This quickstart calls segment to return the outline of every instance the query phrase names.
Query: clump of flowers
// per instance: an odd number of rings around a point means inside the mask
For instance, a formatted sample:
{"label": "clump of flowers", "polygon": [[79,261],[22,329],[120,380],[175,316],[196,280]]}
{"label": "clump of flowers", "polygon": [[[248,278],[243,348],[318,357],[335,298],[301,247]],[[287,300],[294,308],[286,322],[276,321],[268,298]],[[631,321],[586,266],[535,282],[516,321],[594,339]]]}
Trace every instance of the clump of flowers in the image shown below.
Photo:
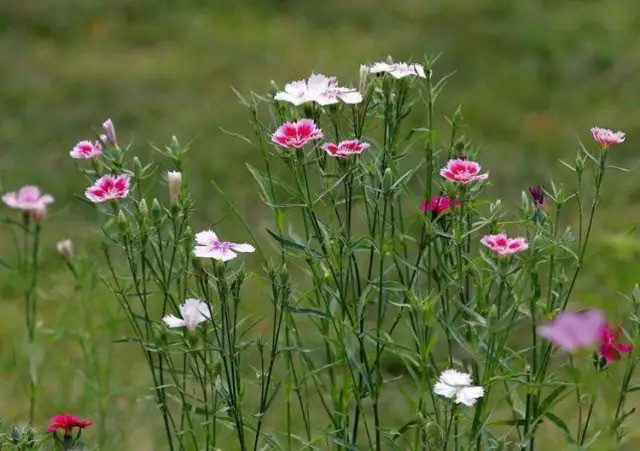
{"label": "clump of flowers", "polygon": [[362,102],[362,96],[357,90],[339,86],[338,81],[336,77],[328,77],[322,74],[313,74],[306,80],[295,81],[286,84],[284,91],[278,92],[274,97],[275,100],[283,101],[291,103],[297,106],[309,102],[314,102],[322,106],[335,104],[341,101],[348,104],[356,104]]}
{"label": "clump of flowers", "polygon": [[271,138],[274,143],[286,148],[291,149],[291,148],[300,149],[310,142],[322,138],[323,136],[322,130],[318,128],[314,121],[309,119],[302,119],[296,122],[288,122],[280,126],[274,133]]}
{"label": "clump of flowers", "polygon": [[402,62],[393,63],[381,62],[377,62],[368,67],[368,69],[370,74],[383,74],[387,73],[398,80],[409,76],[416,76],[422,78],[426,78],[424,67],[422,64]]}

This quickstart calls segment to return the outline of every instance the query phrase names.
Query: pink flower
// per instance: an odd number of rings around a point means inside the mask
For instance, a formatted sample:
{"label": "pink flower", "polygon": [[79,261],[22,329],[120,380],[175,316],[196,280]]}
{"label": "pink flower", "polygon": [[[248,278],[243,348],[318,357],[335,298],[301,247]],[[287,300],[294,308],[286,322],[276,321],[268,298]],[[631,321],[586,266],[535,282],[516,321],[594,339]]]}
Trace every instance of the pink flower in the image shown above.
{"label": "pink flower", "polygon": [[210,258],[224,262],[232,259],[237,256],[236,252],[247,253],[255,252],[255,248],[251,245],[245,243],[241,244],[230,242],[221,241],[213,231],[208,230],[197,233],[195,237],[197,245],[195,247],[194,252],[197,257],[204,258]]}
{"label": "pink flower", "polygon": [[336,77],[330,77],[320,74],[313,74],[306,80],[295,81],[285,85],[284,91],[278,92],[274,97],[275,100],[285,101],[293,104],[297,106],[309,102],[315,102],[323,106],[337,103],[341,101],[345,103],[352,104],[358,103],[362,101],[362,96],[357,90],[338,86],[338,82]]}
{"label": "pink flower", "polygon": [[570,353],[573,353],[580,349],[589,348],[596,344],[600,338],[602,329],[606,324],[606,320],[602,312],[598,310],[589,310],[582,312],[561,312],[549,323],[539,326],[537,329],[538,334],[552,342],[554,345]]}
{"label": "pink flower", "polygon": [[117,141],[116,136],[115,127],[111,119],[109,118],[102,124],[103,132],[100,136],[102,142],[111,147],[117,147]]}
{"label": "pink flower", "polygon": [[435,217],[439,216],[454,207],[460,206],[461,202],[457,200],[452,203],[450,198],[447,196],[442,197],[434,196],[430,201],[421,203],[419,208],[421,212],[425,213],[428,212],[432,212],[433,216]]}
{"label": "pink flower", "polygon": [[478,163],[469,160],[459,159],[453,159],[448,162],[446,167],[441,169],[440,173],[442,177],[454,182],[465,184],[470,182],[483,180],[488,178],[488,174],[479,174],[481,167]]}
{"label": "pink flower", "polygon": [[314,121],[310,119],[302,119],[296,122],[286,122],[278,128],[272,136],[272,141],[281,146],[288,148],[301,148],[309,142],[315,140],[322,138],[323,134],[321,129],[317,127]]}
{"label": "pink flower", "polygon": [[65,436],[71,436],[74,428],[84,429],[94,424],[90,421],[84,420],[74,416],[65,414],[51,418],[50,423],[47,429],[47,433],[53,433],[57,430],[63,430]]}
{"label": "pink flower", "polygon": [[420,64],[402,62],[396,63],[377,62],[369,67],[369,73],[376,74],[381,74],[388,73],[395,78],[400,79],[409,76],[417,76],[421,78],[426,78],[424,66]]}
{"label": "pink flower", "polygon": [[17,193],[15,192],[6,193],[2,198],[3,202],[10,208],[22,210],[29,213],[36,220],[42,220],[46,215],[47,209],[47,205],[55,201],[51,195],[41,193],[38,187],[34,186],[23,186]]}
{"label": "pink flower", "polygon": [[99,203],[107,201],[111,201],[127,197],[129,191],[130,181],[130,176],[126,174],[122,174],[118,176],[110,175],[106,175],[97,180],[93,185],[87,188],[85,195],[89,200],[95,203]]}
{"label": "pink flower", "polygon": [[180,304],[179,307],[181,318],[171,314],[163,317],[163,321],[171,328],[186,327],[189,332],[194,332],[198,325],[211,317],[209,307],[206,303],[194,298],[190,298],[185,300],[184,304]]}
{"label": "pink flower", "polygon": [[497,234],[495,235],[486,235],[481,239],[481,243],[495,253],[503,257],[506,257],[516,253],[522,252],[529,248],[525,238],[520,237],[516,238],[509,238],[504,234]]}
{"label": "pink flower", "polygon": [[92,143],[88,140],[84,140],[77,143],[74,147],[70,153],[70,157],[77,159],[90,159],[99,157],[102,153],[102,147],[99,141]]}
{"label": "pink flower", "polygon": [[619,360],[622,356],[622,353],[629,353],[633,346],[619,343],[618,341],[622,333],[622,329],[618,327],[612,330],[608,324],[603,324],[599,331],[599,337],[601,341],[599,348],[599,352],[605,360],[608,363]]}
{"label": "pink flower", "polygon": [[591,130],[594,139],[598,144],[604,148],[620,144],[625,141],[625,133],[619,131],[615,132],[611,130],[597,127],[593,127]]}
{"label": "pink flower", "polygon": [[361,142],[357,140],[347,140],[341,142],[337,144],[331,143],[325,143],[322,147],[329,155],[340,158],[346,158],[351,155],[355,155],[359,154],[364,150],[371,146],[370,144],[365,142]]}

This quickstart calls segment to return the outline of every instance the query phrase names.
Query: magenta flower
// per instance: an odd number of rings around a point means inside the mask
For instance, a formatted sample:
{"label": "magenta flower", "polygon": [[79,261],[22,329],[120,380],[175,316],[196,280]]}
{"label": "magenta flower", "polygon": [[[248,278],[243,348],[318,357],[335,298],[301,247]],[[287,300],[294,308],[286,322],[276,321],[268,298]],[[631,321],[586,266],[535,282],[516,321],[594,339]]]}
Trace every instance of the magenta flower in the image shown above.
{"label": "magenta flower", "polygon": [[129,191],[130,181],[130,176],[126,174],[122,174],[118,176],[110,175],[106,175],[97,180],[94,184],[86,189],[85,195],[91,202],[98,203],[109,201],[113,201],[127,197]]}
{"label": "magenta flower", "polygon": [[345,140],[337,144],[333,143],[325,143],[322,147],[329,155],[340,158],[347,158],[351,155],[355,155],[359,154],[364,150],[370,147],[370,144],[365,142],[361,142],[357,140]]}
{"label": "magenta flower", "polygon": [[419,210],[424,213],[431,212],[434,217],[437,217],[453,208],[461,205],[461,202],[457,200],[453,201],[453,206],[451,200],[448,196],[439,197],[441,196],[433,196],[430,201],[426,201],[420,204]]}
{"label": "magenta flower", "polygon": [[77,143],[74,147],[70,153],[70,157],[77,159],[90,159],[97,158],[103,153],[102,147],[99,141],[93,143],[87,140],[84,140]]}
{"label": "magenta flower", "polygon": [[528,244],[525,238],[520,237],[516,238],[508,238],[505,234],[490,235],[486,235],[479,241],[485,246],[495,253],[503,257],[506,257],[516,253],[522,252],[528,249]]}
{"label": "magenta flower", "polygon": [[362,101],[362,96],[357,90],[339,86],[336,77],[330,77],[320,74],[313,74],[306,80],[295,81],[285,85],[284,91],[278,92],[274,97],[275,100],[284,101],[291,103],[297,106],[309,102],[315,102],[322,106],[338,103],[340,101],[350,104],[355,104]]}
{"label": "magenta flower", "polygon": [[301,148],[309,142],[315,140],[322,138],[323,134],[321,129],[317,127],[314,121],[310,119],[302,119],[296,122],[286,122],[278,128],[272,136],[272,142],[277,144],[286,148]]}
{"label": "magenta flower", "polygon": [[47,206],[55,201],[51,195],[41,193],[38,187],[34,186],[24,186],[17,192],[12,192],[4,194],[2,197],[3,202],[9,207],[27,212],[34,220],[39,221],[43,220],[47,212]]}
{"label": "magenta flower", "polygon": [[621,359],[623,353],[629,353],[632,349],[632,345],[622,344],[618,342],[618,341],[622,334],[622,330],[619,326],[612,330],[608,324],[604,324],[599,331],[599,336],[601,343],[599,347],[599,352],[608,364],[609,363]]}
{"label": "magenta flower", "polygon": [[593,127],[591,130],[594,139],[601,147],[606,148],[620,144],[625,141],[625,133],[619,131],[615,132],[611,130],[597,127]]}
{"label": "magenta flower", "polygon": [[547,204],[546,201],[546,196],[542,186],[539,185],[529,187],[529,192],[535,204],[536,208],[544,210]]}
{"label": "magenta flower", "polygon": [[65,414],[51,418],[50,423],[47,429],[47,433],[53,433],[58,430],[64,431],[64,436],[71,436],[74,428],[84,429],[91,426],[93,423],[90,421],[81,419],[77,417]]}
{"label": "magenta flower", "polygon": [[573,353],[580,349],[589,348],[596,344],[600,338],[602,329],[606,324],[606,320],[603,313],[598,310],[589,310],[582,312],[561,312],[549,323],[539,326],[537,329],[538,334],[552,342],[554,345],[569,353]]}
{"label": "magenta flower", "polygon": [[244,243],[241,244],[237,243],[221,241],[213,231],[208,230],[197,233],[195,237],[197,243],[194,250],[194,254],[198,257],[203,258],[210,258],[224,262],[232,259],[237,256],[236,252],[247,253],[255,252],[255,249],[252,245]]}
{"label": "magenta flower", "polygon": [[479,174],[481,167],[478,163],[464,159],[453,159],[448,162],[446,167],[442,168],[440,172],[441,176],[453,182],[465,184],[470,182],[483,180],[488,178],[488,174]]}

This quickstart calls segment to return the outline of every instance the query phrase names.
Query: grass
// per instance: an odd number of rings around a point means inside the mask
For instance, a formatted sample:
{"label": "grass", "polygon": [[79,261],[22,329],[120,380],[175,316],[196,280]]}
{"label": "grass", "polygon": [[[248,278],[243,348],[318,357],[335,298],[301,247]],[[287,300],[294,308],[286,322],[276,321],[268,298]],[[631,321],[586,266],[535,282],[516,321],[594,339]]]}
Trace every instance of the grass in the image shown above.
{"label": "grass", "polygon": [[[0,174],[3,192],[31,182],[40,185],[57,198],[44,238],[46,277],[42,284],[42,328],[56,342],[43,359],[46,390],[38,407],[39,425],[59,409],[90,416],[80,349],[68,331],[83,329],[70,277],[55,255],[54,243],[71,235],[79,247],[96,256],[99,231],[89,228],[93,213],[74,198],[86,184],[68,157],[68,150],[108,116],[114,118],[121,142],[131,142],[135,152],[150,158],[149,143],[166,144],[173,133],[191,145],[188,166],[203,228],[227,212],[208,181],[213,179],[225,189],[266,243],[266,218],[244,163],[260,164],[256,150],[221,129],[249,135],[245,112],[231,91],[268,91],[271,79],[280,85],[315,71],[337,75],[346,83],[356,84],[359,63],[393,56],[397,59],[420,59],[424,52],[443,54],[437,67],[439,75],[453,74],[438,105],[443,118],[463,103],[468,135],[482,148],[482,164],[492,173],[492,193],[514,210],[521,191],[533,183],[548,184],[550,174],[563,174],[558,159],[572,160],[579,139],[586,140],[592,124],[621,128],[628,133],[628,144],[614,151],[613,164],[637,170],[639,158],[633,150],[640,127],[635,119],[640,112],[640,48],[637,44],[640,5],[632,1],[547,1],[519,0],[401,1],[365,0],[310,2],[275,0],[229,2],[128,0],[76,2],[70,0],[27,2],[7,0],[0,5],[0,139]],[[603,204],[585,276],[574,300],[589,305],[600,305],[614,316],[620,292],[628,293],[637,279],[640,239],[634,227],[640,210],[640,192],[635,174],[619,173],[605,181]],[[144,368],[136,348],[116,343],[112,356],[102,356],[110,365],[109,425],[112,432],[105,449],[158,449],[161,438]],[[18,357],[26,350],[15,337],[22,337],[21,300],[14,281],[0,273],[0,315],[11,320],[0,325],[0,370],[4,381],[0,393],[0,412],[6,421],[25,421],[25,373]],[[93,331],[106,343],[125,334],[116,303],[100,288],[90,302],[96,318]],[[234,238],[241,238],[232,220],[219,226]],[[1,230],[3,255],[11,252],[10,234]],[[98,438],[88,433],[88,442]]]}

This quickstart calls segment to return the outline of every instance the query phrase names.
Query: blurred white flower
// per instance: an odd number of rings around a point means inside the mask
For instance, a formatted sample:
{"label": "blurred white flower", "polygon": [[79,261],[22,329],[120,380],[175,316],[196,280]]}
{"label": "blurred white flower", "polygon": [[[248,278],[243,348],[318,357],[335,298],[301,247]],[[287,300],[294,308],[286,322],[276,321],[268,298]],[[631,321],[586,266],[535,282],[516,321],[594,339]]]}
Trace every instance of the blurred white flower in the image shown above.
{"label": "blurred white flower", "polygon": [[178,307],[182,318],[179,318],[171,314],[162,318],[169,328],[186,327],[189,332],[193,332],[200,323],[205,321],[210,318],[209,308],[206,303],[196,299],[191,298],[184,301],[186,302]]}
{"label": "blurred white flower", "polygon": [[170,200],[172,204],[176,205],[178,202],[180,194],[180,190],[182,181],[182,173],[177,171],[169,171],[167,174],[168,183],[170,195]]}
{"label": "blurred white flower", "polygon": [[56,249],[58,253],[62,258],[67,259],[71,259],[74,254],[73,242],[69,239],[59,241],[56,245]]}
{"label": "blurred white flower", "polygon": [[455,398],[454,402],[463,404],[470,407],[476,403],[476,400],[484,395],[484,389],[479,386],[473,386],[470,374],[459,372],[453,369],[447,369],[441,373],[434,387],[435,394],[451,399]]}
{"label": "blurred white flower", "polygon": [[395,78],[400,79],[409,76],[417,76],[421,78],[426,78],[425,70],[423,65],[415,63],[410,63],[402,62],[394,63],[376,62],[369,67],[369,72],[373,74],[381,74],[388,73]]}

